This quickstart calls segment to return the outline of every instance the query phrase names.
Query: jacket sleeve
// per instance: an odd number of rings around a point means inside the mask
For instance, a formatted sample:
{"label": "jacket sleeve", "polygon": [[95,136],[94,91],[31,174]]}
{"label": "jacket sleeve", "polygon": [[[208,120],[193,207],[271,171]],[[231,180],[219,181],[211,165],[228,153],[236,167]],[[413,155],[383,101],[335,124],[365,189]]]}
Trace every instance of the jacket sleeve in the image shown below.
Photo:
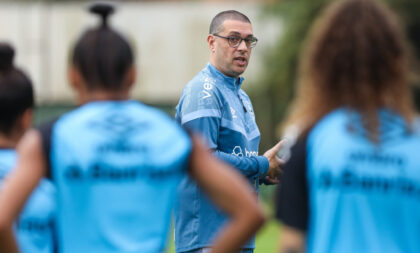
{"label": "jacket sleeve", "polygon": [[224,161],[228,163],[239,170],[241,173],[247,177],[258,177],[266,173],[267,173],[269,165],[267,157],[261,156],[254,156],[250,157],[238,156],[230,153],[226,153],[221,151],[216,148],[218,147],[217,143],[221,118],[215,115],[203,115],[206,113],[202,112],[202,114],[197,114],[197,118],[188,121],[183,123],[183,126],[187,129],[193,132],[197,132],[202,135],[203,138],[207,143],[210,149],[214,150],[215,156]]}
{"label": "jacket sleeve", "polygon": [[214,150],[214,154],[220,159],[228,163],[239,170],[245,177],[257,177],[265,174],[268,170],[269,164],[267,158],[263,156],[245,157],[223,152],[218,149],[218,141],[223,109],[223,102],[218,95],[218,91],[212,82],[205,78],[201,78],[192,81],[185,87],[179,103],[176,109],[176,118],[187,130],[201,134],[204,139],[211,150]]}

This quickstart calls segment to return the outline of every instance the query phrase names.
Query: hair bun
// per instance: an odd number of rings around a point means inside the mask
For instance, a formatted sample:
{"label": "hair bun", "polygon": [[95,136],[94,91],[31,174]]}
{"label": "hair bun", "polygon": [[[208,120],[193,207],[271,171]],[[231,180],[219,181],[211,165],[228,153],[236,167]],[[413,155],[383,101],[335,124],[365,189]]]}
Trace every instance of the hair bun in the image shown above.
{"label": "hair bun", "polygon": [[96,3],[92,5],[91,6],[89,9],[90,12],[98,15],[101,16],[102,20],[102,25],[105,26],[107,25],[107,20],[109,15],[113,13],[115,9],[114,6],[108,3]]}
{"label": "hair bun", "polygon": [[15,52],[14,48],[9,44],[7,43],[1,43],[0,41],[0,70],[4,70],[12,67],[14,58]]}

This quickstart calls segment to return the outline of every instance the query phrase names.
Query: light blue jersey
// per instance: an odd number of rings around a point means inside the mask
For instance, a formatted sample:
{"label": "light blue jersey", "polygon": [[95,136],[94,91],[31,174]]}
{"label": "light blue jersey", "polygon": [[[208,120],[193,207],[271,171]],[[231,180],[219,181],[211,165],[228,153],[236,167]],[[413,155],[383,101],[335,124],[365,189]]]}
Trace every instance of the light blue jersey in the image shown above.
{"label": "light blue jersey", "polygon": [[51,175],[57,187],[58,196],[58,233],[61,252],[68,253],[98,252],[103,253],[154,252],[163,252],[166,243],[173,203],[177,196],[176,190],[181,179],[186,174],[191,145],[190,139],[184,130],[164,113],[135,101],[100,101],[89,103],[61,117],[51,126],[49,135],[44,132],[44,146],[49,157]]}
{"label": "light blue jersey", "polygon": [[[280,199],[280,211],[278,216],[288,225],[301,229],[307,230],[307,252],[325,253],[344,252],[400,252],[409,253],[420,252],[420,155],[420,128],[414,126],[414,131],[410,132],[408,127],[401,117],[386,111],[380,112],[380,142],[375,144],[368,140],[366,131],[360,124],[360,117],[354,112],[341,109],[333,112],[323,118],[310,132],[306,141],[300,144],[304,149],[295,149],[290,160],[286,166]],[[308,202],[307,212],[302,212],[303,205],[298,202]],[[306,229],[302,222],[299,226],[299,220],[308,220]],[[305,153],[304,158],[298,158]],[[304,193],[306,187],[307,198]]]}
{"label": "light blue jersey", "polygon": [[[176,110],[176,120],[188,129],[201,133],[209,146],[217,157],[237,168],[258,191],[258,178],[267,172],[269,165],[267,158],[258,155],[258,148],[260,140],[260,133],[256,124],[254,112],[250,99],[241,88],[243,78],[235,78],[225,76],[208,62],[206,67],[200,72],[185,86]],[[189,177],[185,177],[181,183],[180,192],[180,202],[175,212],[175,240],[176,252],[183,252],[199,248],[211,246],[212,241],[226,221],[226,216],[209,201]],[[254,241],[252,240],[242,248],[254,248]]]}
{"label": "light blue jersey", "polygon": [[[56,209],[55,196],[55,188],[49,180],[43,179],[42,180],[27,201],[14,225],[14,229],[16,238],[20,252],[25,253],[50,253],[54,252],[55,245],[54,234],[54,217]],[[9,149],[0,149],[0,186],[16,164],[16,158],[17,158],[15,150]]]}

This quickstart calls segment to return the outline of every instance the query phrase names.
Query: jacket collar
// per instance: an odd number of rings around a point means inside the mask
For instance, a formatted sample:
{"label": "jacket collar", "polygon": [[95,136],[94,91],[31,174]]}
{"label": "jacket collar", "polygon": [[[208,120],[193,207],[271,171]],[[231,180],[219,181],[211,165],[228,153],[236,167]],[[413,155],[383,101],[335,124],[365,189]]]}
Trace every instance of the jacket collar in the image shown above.
{"label": "jacket collar", "polygon": [[243,77],[238,77],[238,78],[226,76],[215,67],[209,62],[210,63],[207,63],[206,69],[209,71],[212,77],[217,79],[221,81],[230,89],[235,90],[239,90],[241,87],[242,83],[244,79]]}

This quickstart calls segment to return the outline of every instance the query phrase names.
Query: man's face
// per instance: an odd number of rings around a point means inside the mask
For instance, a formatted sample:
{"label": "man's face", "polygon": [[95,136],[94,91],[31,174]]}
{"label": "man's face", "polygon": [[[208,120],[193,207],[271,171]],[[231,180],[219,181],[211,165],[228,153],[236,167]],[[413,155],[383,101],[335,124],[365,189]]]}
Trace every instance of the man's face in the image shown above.
{"label": "man's face", "polygon": [[[245,41],[241,41],[239,45],[235,48],[229,45],[228,40],[214,35],[209,35],[207,39],[210,47],[211,53],[210,62],[220,71],[227,76],[236,77],[240,75],[246,70],[250,57],[251,51],[252,49],[247,47]],[[252,31],[252,27],[250,23],[234,20],[225,20],[220,31],[216,34],[225,37],[229,37],[234,36],[242,38],[252,38],[253,34]]]}

